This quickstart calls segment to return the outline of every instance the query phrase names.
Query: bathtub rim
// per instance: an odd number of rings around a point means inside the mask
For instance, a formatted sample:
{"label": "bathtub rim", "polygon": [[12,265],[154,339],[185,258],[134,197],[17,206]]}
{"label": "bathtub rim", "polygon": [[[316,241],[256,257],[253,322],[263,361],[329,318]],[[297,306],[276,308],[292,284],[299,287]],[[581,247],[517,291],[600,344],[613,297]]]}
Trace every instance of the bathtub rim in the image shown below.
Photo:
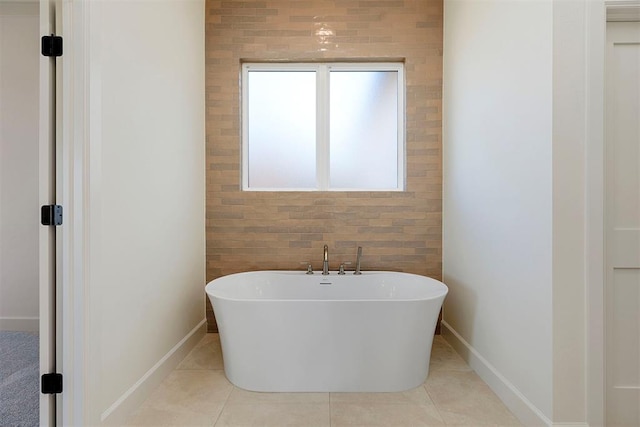
{"label": "bathtub rim", "polygon": [[[268,273],[285,274],[285,275],[305,277],[308,281],[310,278],[305,271],[295,270],[258,270],[252,271],[234,273],[219,277],[208,282],[205,287],[205,292],[210,299],[216,298],[223,301],[244,302],[283,302],[298,303],[302,302],[319,303],[352,303],[375,302],[383,302],[387,303],[396,302],[418,302],[443,299],[449,294],[449,287],[441,281],[430,277],[413,273],[380,270],[368,271],[362,271],[361,275],[356,276],[357,278],[385,274],[395,274],[403,276],[408,276],[431,282],[437,287],[433,294],[427,297],[407,298],[366,298],[332,299],[296,298],[258,298],[244,297],[244,298],[215,295],[210,291],[215,281],[227,278]],[[337,276],[341,278],[345,277],[336,273],[338,272],[334,272],[328,276],[324,276],[316,274],[313,278],[327,278]],[[353,275],[353,272],[347,272],[346,276]]]}

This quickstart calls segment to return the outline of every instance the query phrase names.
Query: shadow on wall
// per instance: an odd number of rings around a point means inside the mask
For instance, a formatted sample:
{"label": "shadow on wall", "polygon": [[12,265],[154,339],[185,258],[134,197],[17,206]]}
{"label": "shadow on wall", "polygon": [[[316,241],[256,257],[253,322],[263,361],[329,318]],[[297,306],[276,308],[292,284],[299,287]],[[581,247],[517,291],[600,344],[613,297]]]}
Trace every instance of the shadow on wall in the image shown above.
{"label": "shadow on wall", "polygon": [[[449,287],[449,292],[444,302],[443,309],[443,317],[442,321],[447,325],[452,328],[457,332],[463,331],[466,337],[474,337],[474,329],[476,324],[475,317],[478,296],[475,290],[464,285],[453,277],[447,276],[443,282]],[[451,315],[447,316],[448,307],[467,307],[463,313],[456,312],[456,322],[452,324]],[[470,360],[469,348],[465,346],[460,348],[456,347],[456,351],[460,353],[465,360]],[[440,329],[440,321],[437,328]]]}

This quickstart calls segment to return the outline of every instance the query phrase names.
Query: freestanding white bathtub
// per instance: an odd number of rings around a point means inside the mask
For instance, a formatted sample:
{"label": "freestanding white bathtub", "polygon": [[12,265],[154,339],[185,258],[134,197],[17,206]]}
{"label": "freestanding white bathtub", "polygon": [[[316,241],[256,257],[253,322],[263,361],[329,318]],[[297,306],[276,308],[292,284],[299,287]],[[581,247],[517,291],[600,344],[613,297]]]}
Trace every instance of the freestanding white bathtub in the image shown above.
{"label": "freestanding white bathtub", "polygon": [[384,392],[403,391],[419,386],[427,378],[432,342],[439,311],[449,288],[435,279],[412,274],[392,272],[364,272],[360,275],[338,275],[334,272],[327,276],[317,273],[310,275],[296,271],[262,271],[234,274],[216,279],[207,284],[206,290],[214,309],[219,329],[226,377],[237,387],[254,391],[287,392]]}

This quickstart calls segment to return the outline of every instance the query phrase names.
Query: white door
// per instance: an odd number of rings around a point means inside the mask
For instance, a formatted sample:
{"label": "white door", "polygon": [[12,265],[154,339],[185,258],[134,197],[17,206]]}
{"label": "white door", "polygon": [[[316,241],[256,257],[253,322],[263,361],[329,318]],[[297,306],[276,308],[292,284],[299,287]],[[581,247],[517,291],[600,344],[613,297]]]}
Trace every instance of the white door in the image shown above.
{"label": "white door", "polygon": [[606,69],[606,101],[605,105],[606,149],[605,158],[606,189],[605,200],[606,276],[605,293],[606,355],[606,426],[640,426],[640,420],[640,22],[608,22],[607,26]]}

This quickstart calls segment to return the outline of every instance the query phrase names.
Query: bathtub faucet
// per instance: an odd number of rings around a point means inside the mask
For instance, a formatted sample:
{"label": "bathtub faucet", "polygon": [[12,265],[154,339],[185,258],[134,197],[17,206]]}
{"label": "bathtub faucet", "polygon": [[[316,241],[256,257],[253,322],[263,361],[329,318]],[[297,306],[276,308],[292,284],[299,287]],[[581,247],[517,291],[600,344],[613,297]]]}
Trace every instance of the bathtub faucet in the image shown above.
{"label": "bathtub faucet", "polygon": [[323,270],[322,275],[327,275],[329,274],[328,257],[328,245],[325,244],[324,246],[323,263]]}

